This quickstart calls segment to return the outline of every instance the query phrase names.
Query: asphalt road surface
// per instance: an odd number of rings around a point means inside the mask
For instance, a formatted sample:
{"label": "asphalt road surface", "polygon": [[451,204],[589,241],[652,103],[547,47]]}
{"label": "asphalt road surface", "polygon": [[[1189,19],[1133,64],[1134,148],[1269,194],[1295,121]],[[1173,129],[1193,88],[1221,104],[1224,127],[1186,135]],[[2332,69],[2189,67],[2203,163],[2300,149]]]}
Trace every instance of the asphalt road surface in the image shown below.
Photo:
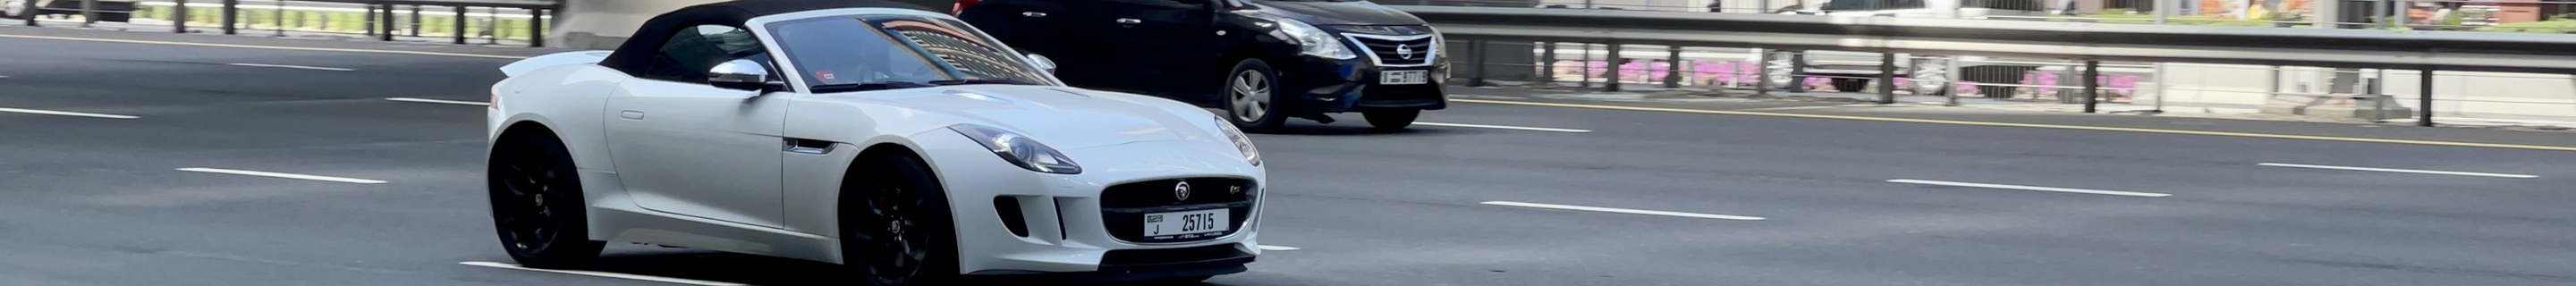
{"label": "asphalt road surface", "polygon": [[[1365,133],[1355,115],[1328,126],[1299,121],[1295,134],[1256,135],[1278,187],[1265,225],[1264,244],[1280,246],[1246,272],[1210,281],[1230,285],[2576,285],[2576,193],[2569,192],[2576,152],[2470,147],[1460,103],[1424,116],[1425,126],[1399,133]],[[480,188],[481,102],[503,59],[0,38],[0,137],[0,285],[690,285],[672,283],[780,285],[841,275],[822,263],[627,245],[614,246],[601,272],[637,275],[624,278],[518,270],[465,264],[509,261],[496,244]],[[2449,139],[2537,136],[2519,131],[2458,130]],[[332,45],[336,43],[278,41],[279,45]]]}

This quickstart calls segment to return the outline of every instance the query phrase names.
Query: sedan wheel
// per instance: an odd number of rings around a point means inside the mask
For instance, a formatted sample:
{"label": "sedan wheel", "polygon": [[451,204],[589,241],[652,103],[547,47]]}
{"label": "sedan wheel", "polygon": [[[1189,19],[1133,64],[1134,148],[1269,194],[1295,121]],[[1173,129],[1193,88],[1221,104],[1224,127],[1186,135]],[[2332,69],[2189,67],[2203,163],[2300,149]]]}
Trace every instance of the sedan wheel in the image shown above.
{"label": "sedan wheel", "polygon": [[515,134],[497,148],[487,170],[490,205],[497,232],[504,247],[516,262],[524,266],[536,268],[578,268],[586,266],[597,257],[605,243],[588,239],[580,185],[567,151],[552,136],[534,135],[530,132]]}
{"label": "sedan wheel", "polygon": [[1228,118],[1240,128],[1247,132],[1263,132],[1279,127],[1284,120],[1276,113],[1280,109],[1275,98],[1277,78],[1272,68],[1259,59],[1245,59],[1237,64],[1231,69],[1225,85],[1225,93],[1229,102],[1227,106]]}
{"label": "sedan wheel", "polygon": [[937,284],[955,274],[953,238],[946,199],[925,165],[909,156],[887,156],[866,162],[861,171],[853,174],[866,174],[862,179],[852,180],[856,185],[844,192],[851,197],[845,199],[843,226],[846,264],[859,269],[873,285],[918,285]]}

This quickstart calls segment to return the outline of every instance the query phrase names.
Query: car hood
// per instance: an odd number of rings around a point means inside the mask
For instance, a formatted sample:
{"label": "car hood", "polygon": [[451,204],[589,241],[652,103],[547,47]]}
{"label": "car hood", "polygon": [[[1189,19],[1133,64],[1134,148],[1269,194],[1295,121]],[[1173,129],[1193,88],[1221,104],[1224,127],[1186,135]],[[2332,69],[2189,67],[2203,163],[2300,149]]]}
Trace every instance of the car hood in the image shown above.
{"label": "car hood", "polygon": [[1074,149],[1153,141],[1227,142],[1222,136],[1213,132],[1218,119],[1208,111],[1174,101],[1138,95],[1073,88],[1026,85],[962,85],[927,88],[923,92],[892,98],[865,99],[873,102],[905,106],[920,110],[968,118],[970,122],[1007,129],[1058,149]]}
{"label": "car hood", "polygon": [[1261,6],[1264,13],[1301,20],[1314,25],[1426,25],[1425,21],[1408,13],[1367,1],[1332,2],[1251,1],[1256,5]]}

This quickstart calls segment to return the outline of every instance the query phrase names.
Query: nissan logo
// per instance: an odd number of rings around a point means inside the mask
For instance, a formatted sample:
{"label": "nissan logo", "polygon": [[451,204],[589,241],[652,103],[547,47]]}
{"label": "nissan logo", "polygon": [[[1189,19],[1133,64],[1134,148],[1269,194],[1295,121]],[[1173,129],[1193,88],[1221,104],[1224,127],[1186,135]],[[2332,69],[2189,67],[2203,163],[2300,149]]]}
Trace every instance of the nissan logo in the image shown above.
{"label": "nissan logo", "polygon": [[1405,59],[1409,59],[1413,58],[1413,51],[1408,44],[1400,44],[1395,48],[1401,58]]}

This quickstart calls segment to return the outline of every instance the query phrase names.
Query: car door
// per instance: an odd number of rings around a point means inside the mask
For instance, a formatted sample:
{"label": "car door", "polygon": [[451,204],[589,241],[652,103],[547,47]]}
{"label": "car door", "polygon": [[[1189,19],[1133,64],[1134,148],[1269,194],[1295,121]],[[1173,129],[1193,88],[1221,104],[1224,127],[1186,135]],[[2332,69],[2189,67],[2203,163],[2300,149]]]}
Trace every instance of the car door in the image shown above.
{"label": "car door", "polygon": [[959,18],[1023,53],[1035,53],[1048,57],[1058,65],[1057,77],[1070,85],[1088,88],[1105,88],[1115,86],[1121,75],[1133,69],[1116,60],[1115,54],[1128,45],[1121,41],[1123,35],[1114,35],[1114,8],[1104,4],[1106,0],[987,0],[967,9]]}
{"label": "car door", "polygon": [[757,91],[720,88],[707,83],[707,73],[714,65],[739,58],[769,63],[768,54],[748,32],[735,27],[704,25],[678,32],[658,49],[660,53],[638,78],[620,83],[618,93],[607,99],[605,133],[620,178],[638,205],[652,210],[732,222],[775,227],[780,226],[782,200],[781,173],[784,111],[788,102],[784,94],[762,94]]}
{"label": "car door", "polygon": [[1213,88],[1221,85],[1204,83],[1222,82],[1223,74],[1207,72],[1221,54],[1214,50],[1214,43],[1221,36],[1214,33],[1214,0],[1101,0],[1114,10],[1115,31],[1102,35],[1114,35],[1117,40],[1102,40],[1125,44],[1118,46],[1112,58],[1127,60],[1116,84],[1120,88],[1196,102],[1203,96],[1215,96]]}

